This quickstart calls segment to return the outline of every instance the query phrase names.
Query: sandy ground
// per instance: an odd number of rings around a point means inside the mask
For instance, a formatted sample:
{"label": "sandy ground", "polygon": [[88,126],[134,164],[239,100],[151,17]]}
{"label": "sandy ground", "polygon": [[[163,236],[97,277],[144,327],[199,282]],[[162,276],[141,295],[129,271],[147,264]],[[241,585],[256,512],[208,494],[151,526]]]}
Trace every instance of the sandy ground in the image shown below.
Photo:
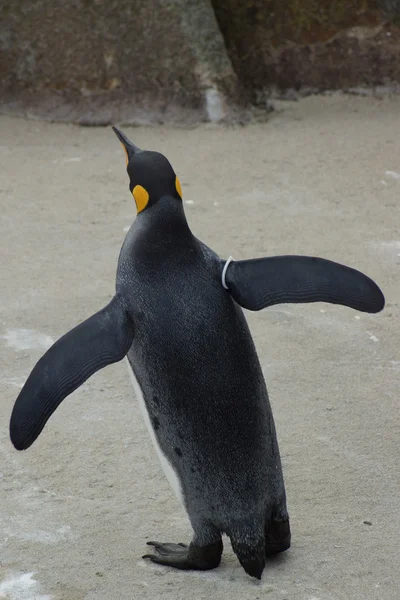
{"label": "sandy ground", "polygon": [[388,302],[383,314],[369,315],[326,304],[279,306],[248,316],[267,380],[277,426],[284,467],[293,536],[292,550],[267,564],[261,584],[246,576],[226,540],[222,566],[210,573],[178,572],[142,561],[146,540],[190,541],[191,532],[186,515],[167,484],[140,415],[124,361],[99,372],[61,405],[36,443],[26,452],[17,454],[8,441],[8,422],[13,403],[31,368],[52,341],[104,305],[113,296],[116,261],[126,230],[135,216],[122,150],[110,128],[92,129],[0,117],[1,278],[0,295],[0,599],[21,600],[235,599],[320,600],[392,600],[400,598],[399,421],[398,385],[400,372],[399,338],[400,190],[400,101],[337,96],[310,98],[286,104],[266,124],[234,129],[207,127],[191,130],[137,128],[126,131],[138,145],[167,153],[182,181],[188,219],[195,234],[225,257],[245,258],[282,253],[315,254],[343,262],[365,271],[381,285]]}

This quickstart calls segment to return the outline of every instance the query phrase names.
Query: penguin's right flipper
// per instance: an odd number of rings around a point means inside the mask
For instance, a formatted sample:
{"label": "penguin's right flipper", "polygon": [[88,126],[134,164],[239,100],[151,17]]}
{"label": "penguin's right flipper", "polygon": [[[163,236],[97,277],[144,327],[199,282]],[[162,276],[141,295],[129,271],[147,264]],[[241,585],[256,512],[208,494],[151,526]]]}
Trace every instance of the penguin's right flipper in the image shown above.
{"label": "penguin's right flipper", "polygon": [[25,450],[35,441],[49,418],[63,400],[97,371],[110,364],[122,360],[131,346],[133,338],[133,325],[118,297],[114,297],[108,305],[60,338],[44,355],[38,362],[29,376],[15,403],[10,420],[10,439],[17,450]]}
{"label": "penguin's right flipper", "polygon": [[344,305],[363,312],[376,313],[384,308],[385,300],[381,290],[373,280],[357,270],[325,259],[305,256],[277,256],[241,261],[234,261],[225,264],[222,281],[236,302],[244,308],[255,311],[280,303],[298,303],[325,302]]}

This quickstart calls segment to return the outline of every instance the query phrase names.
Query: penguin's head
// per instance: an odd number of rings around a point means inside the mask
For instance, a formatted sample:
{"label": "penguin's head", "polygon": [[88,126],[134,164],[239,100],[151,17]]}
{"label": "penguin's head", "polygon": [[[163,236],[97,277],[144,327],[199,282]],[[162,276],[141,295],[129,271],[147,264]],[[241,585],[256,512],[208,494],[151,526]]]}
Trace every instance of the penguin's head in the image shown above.
{"label": "penguin's head", "polygon": [[162,197],[172,197],[181,202],[182,196],[181,184],[170,163],[165,156],[158,152],[150,151],[143,151],[134,144],[120,131],[115,126],[113,129],[120,141],[125,151],[127,170],[130,179],[129,188],[135,200],[138,213],[154,204]]}

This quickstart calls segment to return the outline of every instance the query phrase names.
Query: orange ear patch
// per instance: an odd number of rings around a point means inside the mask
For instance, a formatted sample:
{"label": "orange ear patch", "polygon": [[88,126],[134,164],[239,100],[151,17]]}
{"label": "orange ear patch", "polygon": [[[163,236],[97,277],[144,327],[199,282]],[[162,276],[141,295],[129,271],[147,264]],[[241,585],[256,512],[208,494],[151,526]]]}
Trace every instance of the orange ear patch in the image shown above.
{"label": "orange ear patch", "polygon": [[149,200],[149,195],[145,188],[140,185],[137,185],[133,188],[132,193],[136,203],[138,213],[142,211],[147,205]]}
{"label": "orange ear patch", "polygon": [[175,186],[178,193],[181,199],[182,199],[182,189],[180,181],[178,178],[179,177],[176,177]]}

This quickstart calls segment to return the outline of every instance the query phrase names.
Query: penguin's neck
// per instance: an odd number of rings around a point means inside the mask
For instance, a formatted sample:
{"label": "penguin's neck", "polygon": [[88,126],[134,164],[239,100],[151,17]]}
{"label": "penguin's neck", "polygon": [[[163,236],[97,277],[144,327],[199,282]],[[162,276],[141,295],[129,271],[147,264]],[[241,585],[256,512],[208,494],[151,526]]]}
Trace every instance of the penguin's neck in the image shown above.
{"label": "penguin's neck", "polygon": [[138,214],[136,221],[137,231],[140,237],[145,236],[147,242],[156,241],[159,243],[167,244],[171,243],[177,245],[190,243],[194,238],[186,219],[182,202],[172,197],[163,197],[154,205]]}

